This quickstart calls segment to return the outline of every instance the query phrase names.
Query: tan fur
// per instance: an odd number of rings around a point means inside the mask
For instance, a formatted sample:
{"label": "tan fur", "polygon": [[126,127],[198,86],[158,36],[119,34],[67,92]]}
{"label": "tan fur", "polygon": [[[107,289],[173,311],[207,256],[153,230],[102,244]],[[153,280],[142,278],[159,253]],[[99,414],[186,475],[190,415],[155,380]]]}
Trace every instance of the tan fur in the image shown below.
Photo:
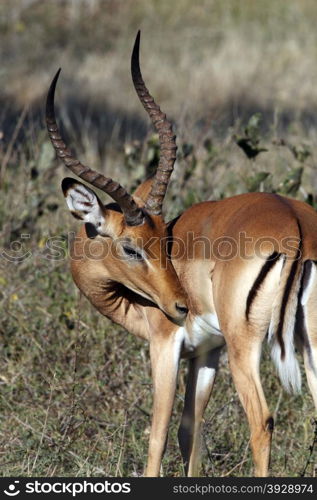
{"label": "tan fur", "polygon": [[110,195],[117,205],[104,206],[93,190],[71,178],[64,179],[62,185],[68,207],[75,217],[85,222],[74,241],[71,257],[71,270],[75,283],[98,311],[133,334],[149,341],[154,393],[147,476],[159,475],[175,393],[180,357],[188,358],[190,365],[179,438],[185,472],[191,475],[199,472],[199,450],[201,421],[212,390],[220,349],[226,342],[233,379],[249,422],[255,474],[259,476],[267,476],[273,425],[260,380],[259,369],[262,342],[269,328],[277,365],[284,386],[297,387],[299,378],[293,343],[296,338],[304,354],[308,382],[317,406],[317,333],[316,328],[317,280],[306,282],[317,261],[317,213],[304,203],[273,194],[249,193],[219,201],[196,204],[167,225],[162,216],[163,201],[176,158],[176,142],[171,123],[150,94],[143,80],[139,63],[140,32],[138,32],[131,58],[132,79],[138,96],[159,136],[160,157],[155,175],[138,187],[133,197],[120,184],[82,164],[71,152],[62,139],[55,119],[54,96],[60,69],[51,83],[46,104],[46,119],[50,138],[58,156],[72,172],[86,182]]}
{"label": "tan fur", "polygon": [[[173,240],[170,261],[159,243],[167,234],[167,227],[161,218],[153,218],[154,226],[124,228],[119,213],[108,210],[108,221],[115,233],[135,240],[142,237],[145,242],[153,235],[159,239],[152,249],[158,261],[153,260],[153,270],[135,273],[126,269],[115,254],[98,261],[88,259],[83,250],[87,244],[93,252],[94,245],[113,246],[113,240],[98,236],[90,241],[83,226],[74,245],[73,253],[82,257],[71,262],[72,272],[77,285],[99,311],[134,334],[149,340],[154,388],[153,416],[148,459],[147,476],[159,475],[160,468],[176,386],[178,364],[181,356],[190,358],[190,368],[183,416],[179,436],[185,469],[191,475],[198,474],[199,454],[199,436],[202,417],[211,392],[214,376],[210,363],[216,368],[219,349],[203,352],[199,347],[187,352],[182,336],[184,331],[190,332],[196,317],[206,314],[217,315],[222,333],[227,344],[231,371],[240,398],[249,422],[256,475],[267,476],[271,441],[270,414],[265,399],[259,376],[259,363],[262,343],[272,319],[277,324],[288,273],[298,245],[298,220],[302,234],[302,251],[300,262],[308,259],[317,260],[317,242],[313,230],[317,225],[317,216],[313,209],[302,203],[271,194],[253,193],[215,202],[200,203],[187,210],[171,225]],[[282,272],[276,263],[265,279],[253,302],[248,322],[245,314],[247,297],[266,259],[274,250],[291,259]],[[225,235],[237,241],[238,254],[227,260],[221,260],[217,252],[197,243],[196,238],[213,243]],[[187,299],[189,312],[183,329],[166,315],[169,302]],[[316,317],[317,293],[315,287],[306,307],[309,335],[316,355],[317,338],[314,326]],[[316,377],[308,367],[307,374],[316,403]],[[143,201],[151,184],[147,180],[144,186],[139,187],[136,198]],[[131,287],[138,287],[153,297],[153,303],[131,291]],[[270,238],[262,246],[263,258],[255,255],[258,238]],[[292,248],[283,248],[283,239],[291,237],[296,241]],[[242,247],[239,237],[240,232],[253,239]],[[294,284],[292,295],[293,304],[298,293],[298,284]],[[288,304],[287,315],[294,315],[296,307]],[[201,379],[197,376],[199,370],[211,378]],[[185,252],[180,252],[177,241],[183,244]],[[115,283],[124,284],[124,293]],[[299,270],[295,282],[299,282]]]}
{"label": "tan fur", "polygon": [[138,186],[133,195],[133,197],[137,204],[142,207],[144,206],[151,190],[154,179],[154,176],[152,176]]}

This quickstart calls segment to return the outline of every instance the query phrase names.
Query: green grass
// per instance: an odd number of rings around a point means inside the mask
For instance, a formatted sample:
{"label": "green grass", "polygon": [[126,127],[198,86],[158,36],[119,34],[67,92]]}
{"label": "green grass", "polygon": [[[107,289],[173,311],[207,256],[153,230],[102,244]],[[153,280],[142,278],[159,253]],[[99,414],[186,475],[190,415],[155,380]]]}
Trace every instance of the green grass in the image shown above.
{"label": "green grass", "polygon": [[[76,290],[69,272],[67,257],[67,235],[79,227],[67,210],[60,188],[60,181],[67,173],[55,159],[43,122],[43,98],[49,81],[58,65],[65,67],[56,99],[67,138],[86,162],[114,177],[129,188],[135,187],[153,167],[157,153],[157,138],[146,131],[148,124],[135,95],[129,77],[129,54],[137,27],[143,29],[142,62],[145,76],[155,96],[177,123],[179,156],[166,201],[167,219],[175,216],[193,203],[253,190],[278,191],[316,204],[316,122],[313,115],[316,99],[316,2],[244,1],[161,2],[99,1],[73,9],[71,2],[16,2],[2,4],[0,33],[2,57],[1,79],[0,150],[1,179],[0,214],[1,248],[11,260],[2,255],[0,262],[0,476],[117,476],[142,475],[146,461],[152,399],[148,346],[98,314]],[[252,475],[248,427],[233,385],[224,353],[212,397],[203,422],[203,475]],[[281,388],[266,349],[262,364],[263,387],[276,420],[272,452],[272,476],[298,476],[305,470],[314,436],[314,406],[304,380],[302,396],[288,396]],[[164,475],[183,475],[176,434],[184,396],[186,367],[183,362],[164,464]],[[236,142],[246,137],[268,150],[250,161]],[[315,449],[305,475],[316,476],[317,458]],[[58,238],[59,257],[45,246],[50,237]],[[262,122],[250,119],[253,111],[262,111]],[[21,262],[12,260],[27,251],[32,254]],[[22,242],[24,251],[11,246],[14,241]]]}
{"label": "green grass", "polygon": [[[30,143],[20,145],[8,165],[5,184],[2,189],[1,210],[5,255],[16,257],[28,251],[33,255],[19,263],[8,262],[7,258],[1,258],[0,281],[2,287],[0,328],[2,341],[0,354],[1,382],[0,408],[1,430],[1,475],[82,476],[142,475],[146,459],[151,409],[151,383],[148,347],[98,314],[75,289],[68,269],[67,256],[67,233],[77,226],[68,215],[59,187],[60,173],[41,133],[33,145],[34,156],[29,159],[26,150]],[[204,426],[203,475],[251,475],[252,467],[248,445],[249,436],[245,418],[233,386],[226,361],[224,357],[212,399],[207,409]],[[304,470],[313,438],[313,405],[305,383],[302,396],[291,397],[283,393],[266,352],[262,370],[265,390],[271,409],[277,411],[273,448],[272,474],[296,476]],[[183,175],[174,179],[169,194],[171,215],[206,195],[197,174],[217,177],[224,162],[230,164],[231,148],[239,155],[238,147],[233,140],[227,146],[215,141],[215,146],[194,147],[186,157],[190,147],[182,145],[178,167],[183,169]],[[164,465],[165,475],[183,475],[176,436],[182,404],[186,369],[183,365]],[[277,165],[284,162],[289,148],[264,142],[270,152],[260,154],[256,161],[244,160],[255,185],[259,175],[250,173],[264,167],[256,164],[262,155],[271,155]],[[241,173],[231,165],[222,186],[223,194],[246,189]],[[112,155],[121,158],[122,170],[127,176],[132,163],[141,161],[132,146],[126,148],[130,156],[116,150]],[[153,139],[141,157],[151,159],[155,152]],[[51,237],[58,237],[58,254],[46,246]],[[284,174],[284,184],[274,179],[275,189],[289,186],[289,176]],[[317,460],[313,454],[312,462],[305,473],[313,476]],[[9,243],[16,240],[23,243],[24,250],[16,251]],[[30,178],[29,162],[42,176]],[[294,157],[288,163],[292,170],[302,164]],[[26,233],[31,234],[28,240],[18,236]],[[295,192],[301,198],[300,183]]]}

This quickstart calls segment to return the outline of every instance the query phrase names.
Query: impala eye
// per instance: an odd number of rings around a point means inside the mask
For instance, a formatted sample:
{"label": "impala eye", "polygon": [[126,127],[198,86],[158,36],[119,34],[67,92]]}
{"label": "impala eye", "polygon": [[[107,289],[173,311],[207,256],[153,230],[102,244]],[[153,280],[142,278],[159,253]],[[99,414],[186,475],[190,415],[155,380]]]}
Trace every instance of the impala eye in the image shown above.
{"label": "impala eye", "polygon": [[131,259],[140,260],[144,260],[142,254],[135,250],[134,248],[126,246],[123,246],[124,253]]}

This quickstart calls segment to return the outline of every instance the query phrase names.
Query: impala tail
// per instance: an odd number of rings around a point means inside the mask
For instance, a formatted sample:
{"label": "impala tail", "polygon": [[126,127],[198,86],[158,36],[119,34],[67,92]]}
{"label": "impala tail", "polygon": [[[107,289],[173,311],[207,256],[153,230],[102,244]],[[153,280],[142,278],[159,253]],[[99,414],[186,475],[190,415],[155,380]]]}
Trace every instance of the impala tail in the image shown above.
{"label": "impala tail", "polygon": [[297,256],[292,260],[286,260],[281,276],[279,288],[274,302],[269,331],[268,339],[272,349],[271,355],[278,372],[282,385],[288,392],[299,393],[301,389],[301,373],[295,351],[295,344],[306,351],[312,370],[316,373],[317,369],[312,354],[310,346],[310,341],[307,329],[307,306],[312,291],[316,284],[316,263],[311,260],[301,260],[301,243],[298,248]]}

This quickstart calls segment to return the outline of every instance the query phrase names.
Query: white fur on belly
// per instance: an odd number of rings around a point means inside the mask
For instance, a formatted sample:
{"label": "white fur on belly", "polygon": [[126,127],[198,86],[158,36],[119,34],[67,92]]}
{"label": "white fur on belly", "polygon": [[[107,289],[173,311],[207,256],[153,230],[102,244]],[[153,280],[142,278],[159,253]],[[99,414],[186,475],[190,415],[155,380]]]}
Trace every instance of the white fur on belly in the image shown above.
{"label": "white fur on belly", "polygon": [[195,355],[201,352],[205,352],[217,347],[224,345],[225,342],[222,334],[217,316],[215,313],[210,313],[199,316],[195,316],[192,321],[192,322],[180,328],[177,334],[177,338],[182,339],[184,347],[184,354],[188,354]]}

